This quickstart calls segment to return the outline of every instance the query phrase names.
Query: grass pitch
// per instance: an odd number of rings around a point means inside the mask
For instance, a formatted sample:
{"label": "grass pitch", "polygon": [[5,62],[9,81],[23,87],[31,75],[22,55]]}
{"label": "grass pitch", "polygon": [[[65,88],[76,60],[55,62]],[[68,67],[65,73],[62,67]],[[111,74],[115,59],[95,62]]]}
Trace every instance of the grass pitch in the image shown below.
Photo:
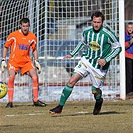
{"label": "grass pitch", "polygon": [[133,131],[133,99],[127,99],[129,100],[121,101],[104,101],[101,112],[99,115],[93,115],[92,113],[95,102],[93,101],[87,101],[81,102],[77,101],[67,102],[65,105],[62,113],[57,115],[51,115],[49,112],[50,109],[54,107],[58,104],[57,102],[53,102],[47,103],[47,107],[36,107],[32,106],[32,103],[14,103],[14,108],[5,108],[6,103],[1,103],[0,106],[0,133],[132,133]]}

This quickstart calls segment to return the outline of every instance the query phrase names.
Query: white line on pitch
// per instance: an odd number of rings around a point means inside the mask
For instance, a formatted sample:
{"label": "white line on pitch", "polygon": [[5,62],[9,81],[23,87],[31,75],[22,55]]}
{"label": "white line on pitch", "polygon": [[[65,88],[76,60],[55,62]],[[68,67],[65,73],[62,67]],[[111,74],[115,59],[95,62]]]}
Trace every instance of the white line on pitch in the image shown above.
{"label": "white line on pitch", "polygon": [[37,114],[31,113],[33,114],[15,114],[9,115],[5,115],[5,117],[9,117],[20,116],[29,116],[42,115],[46,113],[35,113]]}

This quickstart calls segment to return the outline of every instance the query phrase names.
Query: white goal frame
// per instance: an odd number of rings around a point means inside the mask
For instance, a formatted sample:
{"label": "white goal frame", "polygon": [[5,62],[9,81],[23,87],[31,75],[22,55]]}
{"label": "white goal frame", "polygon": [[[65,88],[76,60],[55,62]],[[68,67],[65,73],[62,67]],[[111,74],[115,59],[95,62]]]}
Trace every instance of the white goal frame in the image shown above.
{"label": "white goal frame", "polygon": [[[113,60],[111,66],[112,67],[108,74],[106,84],[108,84],[109,89],[113,91],[118,87],[120,88],[120,94],[119,98],[123,100],[127,99],[126,98],[125,77],[125,50],[124,45],[125,41],[124,37],[125,27],[125,21],[124,0],[71,0],[73,1],[67,0],[62,1],[58,0],[26,0],[28,1],[22,0],[0,0],[1,8],[1,17],[2,19],[0,27],[0,40],[1,44],[0,51],[1,52],[4,45],[5,39],[10,32],[19,28],[19,20],[23,17],[29,17],[31,25],[30,30],[34,32],[37,36],[38,41],[39,59],[42,65],[43,73],[39,75],[40,81],[40,86],[45,88],[41,90],[40,95],[41,99],[46,101],[55,100],[57,96],[50,94],[49,86],[55,86],[55,88],[59,86],[64,86],[67,82],[71,73],[67,73],[64,68],[64,64],[61,61],[65,53],[71,50],[76,45],[77,41],[81,36],[82,31],[84,27],[90,25],[90,17],[91,13],[97,10],[104,12],[105,16],[105,26],[106,26],[115,32],[115,33],[119,38],[120,43],[122,47],[122,51],[117,59]],[[19,73],[16,78],[15,84],[16,86],[15,90],[19,92],[19,87],[27,93],[30,94],[31,92],[31,81],[28,76],[23,78]],[[7,82],[8,73],[7,72],[3,75],[0,71],[0,80]],[[79,54],[71,60],[72,66],[76,64],[80,57]],[[79,82],[79,86],[86,86],[86,83],[89,79],[89,78],[84,81]],[[49,21],[51,18],[57,19],[56,24]],[[49,98],[45,99],[46,92],[50,96],[55,98]],[[32,99],[32,94],[26,97],[26,100]],[[109,93],[107,96],[107,100],[111,100],[111,97]],[[70,97],[70,100],[77,100],[77,98]],[[90,100],[92,100],[92,94],[89,94]],[[20,11],[16,6],[24,9]],[[25,96],[23,93],[21,97],[23,99]],[[49,46],[49,42],[50,43],[55,44]],[[54,82],[49,82],[54,78]],[[49,68],[49,65],[52,61],[52,64]],[[2,99],[3,101],[8,98],[6,96],[5,99]],[[82,99],[78,98],[81,100],[86,100],[86,98]],[[65,63],[70,62],[68,59]],[[92,86],[89,82],[87,85]],[[26,86],[29,90],[25,90]],[[115,65],[119,62],[118,66]],[[14,2],[14,5],[10,4]],[[114,10],[110,9],[114,7]],[[63,53],[57,53],[61,51]],[[22,81],[25,81],[24,85]],[[52,56],[48,53],[53,54]],[[56,27],[57,26],[57,31],[56,32]],[[111,73],[112,69],[114,71]],[[15,100],[18,101],[19,98]],[[109,76],[112,74],[112,77]],[[53,5],[56,3],[57,5]],[[17,17],[15,16],[17,13]],[[15,19],[11,18],[14,17]],[[69,43],[69,45],[66,44]],[[49,74],[52,73],[52,75]]]}

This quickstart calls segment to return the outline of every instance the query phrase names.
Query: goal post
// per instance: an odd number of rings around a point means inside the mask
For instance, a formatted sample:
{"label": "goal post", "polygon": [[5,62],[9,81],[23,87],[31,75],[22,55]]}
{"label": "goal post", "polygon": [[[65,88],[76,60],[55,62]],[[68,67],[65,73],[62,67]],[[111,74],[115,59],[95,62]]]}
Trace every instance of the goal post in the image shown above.
{"label": "goal post", "polygon": [[[64,63],[62,60],[63,56],[67,54],[75,48],[81,38],[82,31],[87,27],[91,25],[91,15],[94,11],[99,10],[104,13],[105,17],[104,25],[114,32],[119,38],[123,50],[119,56],[112,61],[106,78],[105,83],[102,89],[103,93],[104,100],[113,100],[117,98],[125,99],[125,69],[125,65],[124,44],[124,0],[61,0],[0,0],[1,11],[0,34],[0,41],[1,43],[0,50],[1,53],[8,34],[15,30],[19,29],[19,24],[20,20],[24,17],[28,17],[31,23],[30,30],[36,34],[38,42],[37,46],[38,50],[39,58],[42,68],[42,72],[39,76],[39,95],[40,99],[47,101],[54,101],[59,100],[61,92],[63,88],[68,81],[73,71],[73,69],[79,60],[82,52],[84,51],[84,49],[80,52],[73,59],[67,59]],[[16,76],[15,85],[15,93],[14,100],[18,102],[21,98],[21,101],[32,101],[31,88],[31,79],[27,76],[22,76],[19,72]],[[93,96],[91,93],[91,83],[90,78],[88,75],[87,77],[79,81],[74,88],[73,92],[69,99],[70,100],[93,100]],[[1,75],[1,79],[3,82],[7,82],[7,77],[8,75],[6,70],[5,74],[0,73]],[[2,101],[6,101],[8,97],[4,97],[6,98]],[[8,60],[9,52],[7,55],[7,62]]]}
{"label": "goal post", "polygon": [[125,44],[124,46],[125,42],[125,35],[122,33],[125,33],[125,22],[124,24],[125,20],[125,15],[124,15],[125,13],[123,9],[124,9],[124,0],[119,0],[119,5],[121,5],[121,8],[119,8],[119,40],[121,44],[122,48],[122,51],[120,55],[120,98],[124,100],[126,99],[126,92],[125,83],[126,79],[125,74],[125,65],[121,65],[124,64],[125,64]]}

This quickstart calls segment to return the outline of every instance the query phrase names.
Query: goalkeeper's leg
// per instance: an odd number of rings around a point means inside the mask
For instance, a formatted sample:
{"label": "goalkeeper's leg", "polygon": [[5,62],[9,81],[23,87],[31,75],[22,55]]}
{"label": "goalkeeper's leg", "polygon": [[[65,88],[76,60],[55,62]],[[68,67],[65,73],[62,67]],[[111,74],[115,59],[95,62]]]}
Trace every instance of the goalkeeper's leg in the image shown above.
{"label": "goalkeeper's leg", "polygon": [[35,106],[39,106],[44,107],[47,105],[39,100],[38,99],[38,85],[39,87],[38,82],[38,77],[39,76],[35,75],[33,77],[32,75],[32,80],[33,86],[32,84],[33,88],[32,86],[33,96],[34,107]]}
{"label": "goalkeeper's leg", "polygon": [[14,89],[14,85],[15,75],[10,75],[8,78],[8,103],[6,107],[7,108],[12,108],[13,106],[13,99]]}
{"label": "goalkeeper's leg", "polygon": [[32,86],[33,96],[33,100],[35,103],[38,99],[38,76],[34,75],[36,76],[32,76]]}
{"label": "goalkeeper's leg", "polygon": [[14,84],[15,76],[14,75],[10,75],[8,78],[8,100],[9,102],[13,102],[13,98],[14,90]]}

